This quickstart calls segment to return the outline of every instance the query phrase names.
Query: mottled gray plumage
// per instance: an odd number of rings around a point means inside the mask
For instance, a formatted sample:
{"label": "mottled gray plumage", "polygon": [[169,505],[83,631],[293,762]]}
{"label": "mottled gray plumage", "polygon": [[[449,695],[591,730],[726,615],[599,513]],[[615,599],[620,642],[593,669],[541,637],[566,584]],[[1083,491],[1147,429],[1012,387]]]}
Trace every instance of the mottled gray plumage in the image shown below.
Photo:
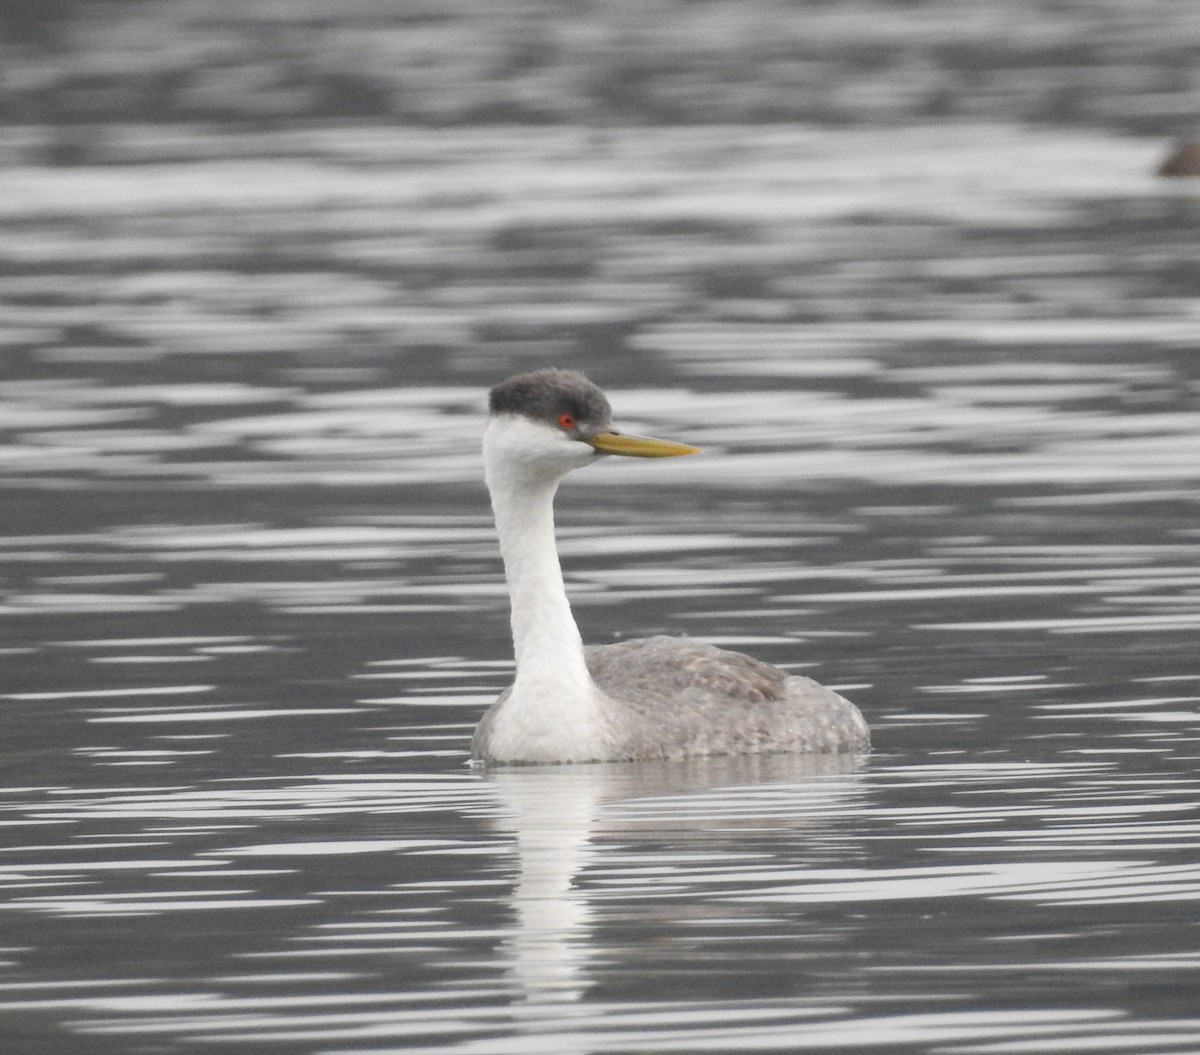
{"label": "mottled gray plumage", "polygon": [[[868,728],[859,710],[849,701],[811,679],[786,672],[750,656],[686,638],[655,636],[584,648],[588,672],[607,699],[604,717],[612,748],[607,760],[679,759],[690,756],[792,752],[843,753],[867,750],[870,741]],[[472,756],[485,759],[492,721],[511,690],[506,690],[482,718],[472,740]]]}

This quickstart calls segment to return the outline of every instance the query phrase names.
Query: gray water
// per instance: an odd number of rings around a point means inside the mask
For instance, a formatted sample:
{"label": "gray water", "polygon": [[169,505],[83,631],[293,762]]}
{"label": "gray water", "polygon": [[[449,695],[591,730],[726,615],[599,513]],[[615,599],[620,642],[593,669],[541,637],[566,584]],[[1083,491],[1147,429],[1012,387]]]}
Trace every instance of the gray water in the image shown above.
{"label": "gray water", "polygon": [[[120,164],[45,165],[16,147],[0,177],[0,391],[3,595],[0,601],[0,1026],[13,1053],[788,1051],[1190,1053],[1200,1050],[1199,471],[1200,194],[1153,178],[1162,140],[1093,128],[960,120],[898,127],[482,128],[107,126],[99,135]],[[475,772],[465,764],[472,726],[511,677],[506,600],[477,454],[487,387],[511,372],[549,364],[582,368],[607,389],[623,426],[701,444],[703,456],[653,465],[614,459],[574,476],[559,493],[560,551],[586,640],[664,632],[696,636],[810,674],[856,700],[873,728],[874,752],[860,760],[773,758]]]}

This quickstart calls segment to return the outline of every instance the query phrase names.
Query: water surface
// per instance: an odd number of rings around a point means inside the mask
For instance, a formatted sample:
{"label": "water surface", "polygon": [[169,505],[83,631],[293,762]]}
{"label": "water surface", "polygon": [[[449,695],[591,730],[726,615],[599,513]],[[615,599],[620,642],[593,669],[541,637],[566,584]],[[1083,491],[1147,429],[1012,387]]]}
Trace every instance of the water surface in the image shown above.
{"label": "water surface", "polygon": [[[4,742],[0,1010],[7,1035],[43,1052],[645,1052],[650,1051],[1193,1052],[1200,1047],[1198,734],[1200,723],[1196,235],[1196,198],[1150,177],[1160,143],[1105,131],[965,122],[894,129],[731,128],[309,129],[274,138],[226,130],[110,130],[128,165],[10,166],[0,175],[3,485],[0,720]],[[858,701],[874,731],[875,752],[860,760],[772,758],[476,772],[465,766],[470,729],[511,676],[507,607],[477,456],[486,387],[516,369],[581,366],[607,388],[622,424],[702,444],[704,456],[665,464],[603,463],[562,487],[560,543],[577,616],[589,642],[660,632],[694,635],[813,675]]]}

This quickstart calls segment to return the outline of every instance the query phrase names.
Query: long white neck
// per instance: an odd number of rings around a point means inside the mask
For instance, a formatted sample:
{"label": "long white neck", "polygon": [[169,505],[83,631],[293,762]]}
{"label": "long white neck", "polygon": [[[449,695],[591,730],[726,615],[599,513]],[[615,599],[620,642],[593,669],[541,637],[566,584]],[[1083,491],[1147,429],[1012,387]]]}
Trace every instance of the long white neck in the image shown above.
{"label": "long white neck", "polygon": [[[557,761],[595,757],[601,724],[596,691],[585,664],[582,640],[569,605],[555,543],[553,500],[562,471],[536,472],[514,459],[505,441],[508,437],[485,444],[485,476],[490,493],[511,601],[511,622],[516,664],[514,688],[497,720],[496,737],[515,761]],[[520,431],[502,424],[497,430]]]}
{"label": "long white neck", "polygon": [[492,491],[492,502],[511,600],[511,621],[518,677],[540,667],[555,669],[583,665],[582,641],[569,604],[556,551],[552,505],[556,482],[517,491],[505,488]]}

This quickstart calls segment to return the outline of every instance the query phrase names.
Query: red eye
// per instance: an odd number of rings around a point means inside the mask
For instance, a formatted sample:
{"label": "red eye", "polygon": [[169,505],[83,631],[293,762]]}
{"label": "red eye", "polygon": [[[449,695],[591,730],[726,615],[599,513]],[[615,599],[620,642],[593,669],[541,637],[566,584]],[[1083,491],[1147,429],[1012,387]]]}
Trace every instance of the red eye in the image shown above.
{"label": "red eye", "polygon": [[576,420],[575,416],[569,413],[561,413],[558,418],[558,423],[559,427],[565,430],[575,429],[576,424]]}

